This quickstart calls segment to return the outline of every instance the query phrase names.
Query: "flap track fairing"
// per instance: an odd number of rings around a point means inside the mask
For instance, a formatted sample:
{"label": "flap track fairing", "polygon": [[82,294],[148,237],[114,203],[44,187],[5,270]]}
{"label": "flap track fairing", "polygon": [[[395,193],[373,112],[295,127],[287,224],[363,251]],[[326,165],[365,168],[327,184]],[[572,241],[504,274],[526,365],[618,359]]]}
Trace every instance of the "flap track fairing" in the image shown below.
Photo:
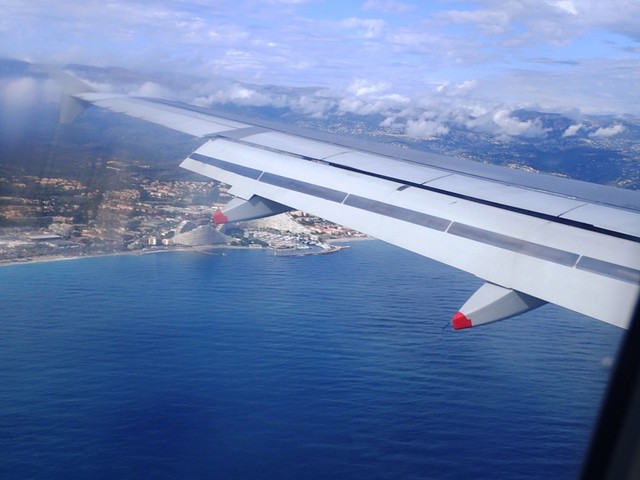
{"label": "flap track fairing", "polygon": [[529,311],[547,303],[542,300],[515,290],[506,288],[490,283],[486,283],[474,293],[453,317],[452,324],[455,330],[463,329],[498,321]]}
{"label": "flap track fairing", "polygon": [[213,222],[217,225],[226,223],[252,220],[271,216],[293,210],[289,207],[254,194],[249,200],[244,200],[240,198],[236,198],[229,202],[226,206],[221,209],[217,210],[213,216]]}

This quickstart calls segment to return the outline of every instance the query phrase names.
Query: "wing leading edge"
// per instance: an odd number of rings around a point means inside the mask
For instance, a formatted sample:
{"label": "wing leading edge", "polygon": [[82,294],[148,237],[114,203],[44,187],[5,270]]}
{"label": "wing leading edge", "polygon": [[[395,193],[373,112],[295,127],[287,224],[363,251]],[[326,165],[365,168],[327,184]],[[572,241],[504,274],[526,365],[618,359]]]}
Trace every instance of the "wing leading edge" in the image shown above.
{"label": "wing leading edge", "polygon": [[236,199],[213,217],[217,223],[263,217],[296,208],[363,232],[406,249],[476,275],[487,282],[454,316],[453,325],[459,329],[506,318],[550,302],[626,329],[640,290],[640,193],[552,177],[525,175],[521,172],[445,157],[372,144],[363,145],[343,139],[235,117],[169,101],[86,92],[70,95],[76,101],[92,104],[205,139],[205,143],[183,161],[181,167],[230,185]]}

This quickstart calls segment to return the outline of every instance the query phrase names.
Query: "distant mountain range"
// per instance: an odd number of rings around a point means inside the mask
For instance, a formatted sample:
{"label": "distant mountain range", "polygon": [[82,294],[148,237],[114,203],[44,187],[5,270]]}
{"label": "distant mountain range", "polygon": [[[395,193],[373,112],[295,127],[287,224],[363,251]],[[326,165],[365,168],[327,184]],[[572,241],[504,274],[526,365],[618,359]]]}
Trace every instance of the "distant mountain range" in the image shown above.
{"label": "distant mountain range", "polygon": [[[536,117],[548,132],[542,137],[531,138],[515,136],[500,139],[491,134],[451,126],[447,134],[423,140],[410,138],[394,130],[380,127],[380,118],[343,118],[339,121],[332,120],[312,121],[300,119],[296,122],[309,127],[342,133],[349,133],[361,137],[397,144],[419,150],[425,150],[474,160],[575,178],[596,183],[608,184],[636,190],[640,189],[640,120],[632,118],[625,119],[609,116],[583,118],[581,131],[571,136],[563,136],[562,132],[575,123],[563,115],[521,110],[516,113],[523,118]],[[611,137],[592,137],[591,133],[612,123],[624,127],[624,133]]]}
{"label": "distant mountain range", "polygon": [[[354,113],[341,108],[340,99],[320,89],[240,84],[225,78],[210,86],[213,96],[203,101],[207,86],[197,77],[174,74],[143,74],[120,68],[102,68],[71,64],[68,69],[96,83],[107,84],[125,90],[133,85],[151,84],[176,92],[182,89],[189,92],[182,100],[195,101],[234,113],[295,124],[300,126],[481,161],[554,174],[632,189],[640,190],[640,119],[629,115],[587,115],[577,112],[557,113],[523,109],[490,112],[482,117],[467,116],[461,121],[456,117],[437,111],[430,116],[419,110],[412,111],[416,118],[426,118],[440,129],[436,134],[419,138],[412,137],[408,126],[413,120],[393,110],[393,106],[364,114]],[[28,63],[10,59],[0,59],[0,102],[8,101],[4,91],[13,82],[25,77],[41,80],[45,75],[33,70]],[[510,122],[523,131],[505,134],[500,128],[499,121]],[[312,115],[303,102],[314,102],[322,108],[321,114]],[[0,162],[7,164],[7,144],[5,139],[0,145]],[[102,116],[100,130],[105,131],[112,121]],[[147,127],[132,127],[136,122],[127,122],[127,126],[135,129]],[[190,90],[197,83],[201,91]],[[0,114],[7,109],[0,103]],[[113,121],[122,122],[121,116]]]}

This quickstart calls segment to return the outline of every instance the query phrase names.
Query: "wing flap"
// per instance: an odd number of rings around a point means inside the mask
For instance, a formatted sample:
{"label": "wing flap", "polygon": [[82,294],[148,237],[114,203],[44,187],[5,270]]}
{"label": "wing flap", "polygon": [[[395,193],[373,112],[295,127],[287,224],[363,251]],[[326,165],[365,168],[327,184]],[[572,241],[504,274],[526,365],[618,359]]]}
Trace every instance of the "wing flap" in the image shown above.
{"label": "wing flap", "polygon": [[486,282],[480,289],[473,294],[454,316],[452,320],[453,327],[457,330],[499,321],[537,308],[546,303],[538,299],[510,289],[506,289]]}
{"label": "wing flap", "polygon": [[560,215],[564,218],[579,222],[601,227],[633,236],[640,237],[640,221],[638,213],[631,211],[610,208],[600,205],[588,204],[584,204],[577,208]]}
{"label": "wing flap", "polygon": [[455,192],[462,196],[475,198],[502,205],[508,205],[512,207],[536,212],[547,215],[557,216],[584,205],[584,202],[573,199],[516,187],[457,174],[447,176],[430,181],[425,185],[441,190]]}
{"label": "wing flap", "polygon": [[253,144],[275,150],[289,152],[290,154],[319,160],[348,151],[347,147],[332,144],[315,140],[306,139],[293,135],[277,132],[270,131],[257,134],[246,139]]}
{"label": "wing flap", "polygon": [[389,178],[397,178],[402,179],[406,182],[417,184],[424,184],[428,182],[445,176],[452,175],[452,172],[427,166],[399,160],[392,160],[391,158],[370,153],[353,150],[324,159],[334,164],[360,171],[368,171],[378,176]]}

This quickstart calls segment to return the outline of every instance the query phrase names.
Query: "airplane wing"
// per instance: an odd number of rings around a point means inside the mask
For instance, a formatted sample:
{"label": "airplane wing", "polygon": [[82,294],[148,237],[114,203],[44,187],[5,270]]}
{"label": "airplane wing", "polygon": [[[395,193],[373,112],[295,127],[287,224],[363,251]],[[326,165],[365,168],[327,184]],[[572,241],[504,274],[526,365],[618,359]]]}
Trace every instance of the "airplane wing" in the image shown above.
{"label": "airplane wing", "polygon": [[205,139],[203,144],[180,164],[184,168],[230,185],[235,199],[213,216],[216,223],[255,219],[295,208],[349,227],[475,275],[486,282],[459,310],[451,320],[456,330],[500,320],[550,302],[626,329],[640,291],[640,193],[545,175],[539,175],[422,152],[347,139],[264,122],[258,122],[170,101],[84,91],[68,95],[63,103],[62,120],[67,122],[87,103]]}

